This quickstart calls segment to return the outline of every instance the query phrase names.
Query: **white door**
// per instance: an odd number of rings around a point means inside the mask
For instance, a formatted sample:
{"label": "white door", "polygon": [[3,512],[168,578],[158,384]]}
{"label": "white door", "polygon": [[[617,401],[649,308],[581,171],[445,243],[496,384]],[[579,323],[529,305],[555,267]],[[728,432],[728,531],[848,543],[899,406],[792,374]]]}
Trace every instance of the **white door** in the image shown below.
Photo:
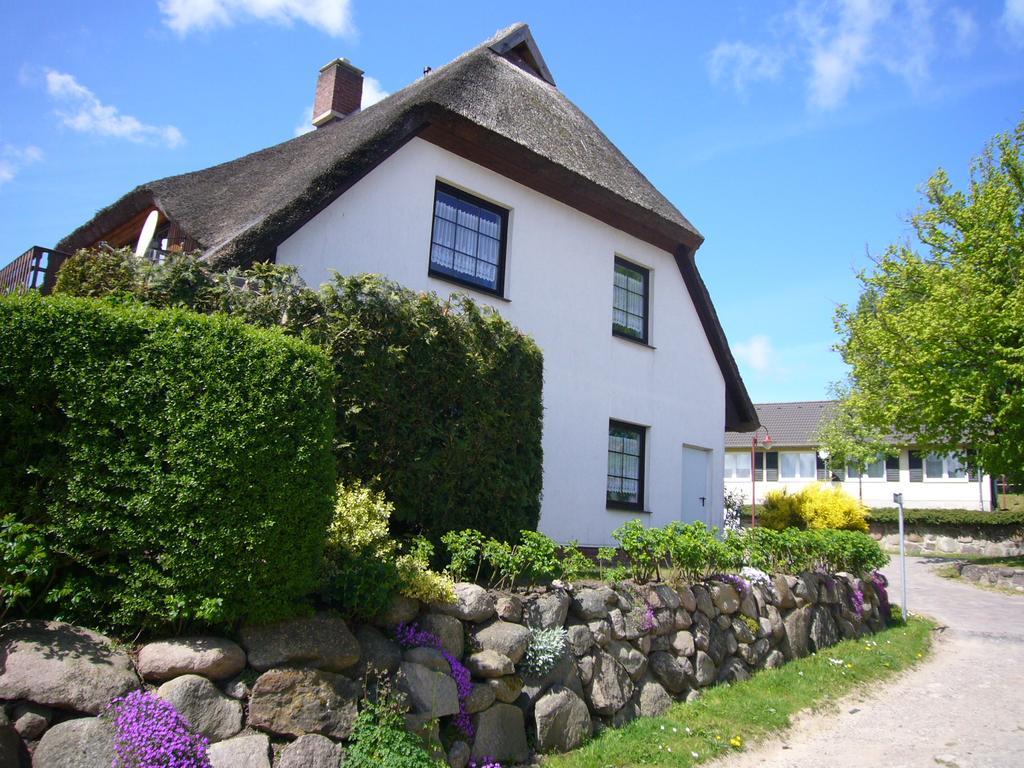
{"label": "white door", "polygon": [[711,524],[710,473],[712,452],[708,449],[691,446],[683,446],[682,484],[683,488],[682,521],[687,522],[701,521],[708,525]]}

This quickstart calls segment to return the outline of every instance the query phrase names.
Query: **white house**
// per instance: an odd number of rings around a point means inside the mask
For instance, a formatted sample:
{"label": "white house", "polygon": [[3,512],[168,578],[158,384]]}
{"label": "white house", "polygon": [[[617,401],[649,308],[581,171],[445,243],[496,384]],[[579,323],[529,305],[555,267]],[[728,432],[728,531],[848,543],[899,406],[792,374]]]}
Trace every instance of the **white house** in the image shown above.
{"label": "white house", "polygon": [[633,516],[657,526],[676,520],[720,522],[724,431],[754,429],[757,419],[693,257],[704,238],[558,89],[526,25],[512,27],[377,104],[359,111],[363,73],[342,59],[321,69],[311,133],[219,166],[142,185],[101,212],[57,245],[64,252],[101,242],[133,243],[151,210],[159,212],[161,242],[199,248],[212,263],[225,266],[265,259],[295,265],[309,285],[320,284],[335,270],[345,274],[379,272],[416,290],[465,293],[496,310],[539,342],[545,358],[544,477],[541,529],[555,538],[593,546],[611,543],[611,531]]}
{"label": "white house", "polygon": [[835,400],[759,404],[755,406],[761,426],[755,433],[730,432],[725,435],[725,488],[740,492],[748,504],[753,494],[759,505],[769,491],[783,488],[796,491],[816,481],[835,483],[870,507],[893,507],[893,493],[902,493],[906,508],[921,508],[991,510],[994,496],[992,477],[971,472],[955,457],[924,453],[911,445],[893,443],[893,455],[880,457],[860,473],[853,467],[833,467],[819,449],[816,438],[819,428],[831,416]]}

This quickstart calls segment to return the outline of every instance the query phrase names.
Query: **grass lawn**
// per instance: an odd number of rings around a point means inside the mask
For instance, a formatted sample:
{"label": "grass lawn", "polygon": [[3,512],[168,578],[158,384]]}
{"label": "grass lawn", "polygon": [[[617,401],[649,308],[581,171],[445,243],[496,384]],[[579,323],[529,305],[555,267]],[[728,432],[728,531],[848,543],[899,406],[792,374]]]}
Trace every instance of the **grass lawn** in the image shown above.
{"label": "grass lawn", "polygon": [[545,758],[543,768],[626,768],[630,766],[660,766],[675,768],[700,764],[788,728],[794,715],[804,709],[824,707],[857,688],[880,682],[917,663],[930,650],[932,622],[914,617],[909,623],[857,641],[845,641],[821,653],[787,664],[779,669],[760,672],[747,682],[707,689],[698,701],[676,704],[661,718],[641,718],[620,729],[609,729],[576,752]]}

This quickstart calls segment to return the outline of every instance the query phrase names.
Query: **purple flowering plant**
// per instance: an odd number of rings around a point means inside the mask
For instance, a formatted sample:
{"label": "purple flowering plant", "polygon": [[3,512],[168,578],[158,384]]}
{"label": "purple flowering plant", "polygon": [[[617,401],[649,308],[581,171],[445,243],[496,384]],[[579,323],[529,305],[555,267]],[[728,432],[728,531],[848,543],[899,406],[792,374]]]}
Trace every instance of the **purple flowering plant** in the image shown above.
{"label": "purple flowering plant", "polygon": [[113,699],[107,707],[107,714],[112,717],[115,729],[115,757],[111,768],[212,768],[207,753],[208,742],[206,738],[194,732],[188,722],[171,703],[157,697],[149,691],[137,690],[124,696]]}
{"label": "purple flowering plant", "polygon": [[748,581],[739,575],[733,574],[713,574],[709,579],[730,584],[735,588],[742,598],[750,594],[751,587]]}
{"label": "purple flowering plant", "polygon": [[398,643],[404,648],[427,647],[438,649],[450,666],[452,678],[456,684],[459,704],[459,713],[452,718],[454,723],[467,739],[472,739],[474,734],[471,718],[467,709],[467,702],[472,690],[471,674],[461,661],[444,649],[439,638],[431,633],[420,629],[416,623],[402,623],[395,628],[395,636]]}
{"label": "purple flowering plant", "polygon": [[657,625],[657,621],[654,607],[650,603],[645,600],[645,610],[643,619],[640,628],[642,632],[648,632],[654,629]]}
{"label": "purple flowering plant", "polygon": [[858,617],[862,617],[864,608],[864,594],[859,581],[853,585],[850,596],[851,608]]}
{"label": "purple flowering plant", "polygon": [[502,768],[501,764],[493,758],[488,757],[484,757],[477,760],[473,760],[468,764],[468,768]]}
{"label": "purple flowering plant", "polygon": [[891,608],[887,591],[888,581],[885,576],[878,571],[872,573],[871,579],[879,600],[879,605],[882,621],[888,625],[891,615]]}

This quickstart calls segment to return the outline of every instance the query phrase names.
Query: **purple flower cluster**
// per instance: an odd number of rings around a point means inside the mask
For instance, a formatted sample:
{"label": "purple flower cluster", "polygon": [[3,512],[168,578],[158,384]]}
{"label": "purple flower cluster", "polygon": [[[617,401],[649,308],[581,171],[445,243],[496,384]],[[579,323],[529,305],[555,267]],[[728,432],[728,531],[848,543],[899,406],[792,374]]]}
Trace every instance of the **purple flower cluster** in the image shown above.
{"label": "purple flower cluster", "polygon": [[654,629],[657,624],[655,610],[651,604],[645,601],[645,612],[640,628],[642,632],[648,632]]}
{"label": "purple flower cluster", "polygon": [[115,757],[112,768],[210,768],[211,764],[207,755],[208,740],[193,732],[190,725],[171,703],[158,698],[150,692],[138,690],[110,701],[108,712],[112,715],[115,728]]}
{"label": "purple flower cluster", "polygon": [[876,570],[871,577],[872,582],[879,600],[879,605],[882,621],[888,625],[891,614],[891,609],[886,587],[888,586],[888,582],[885,576]]}
{"label": "purple flower cluster", "polygon": [[419,629],[416,623],[402,623],[395,628],[395,636],[398,643],[404,648],[429,647],[439,650],[450,666],[452,678],[456,684],[459,704],[459,713],[453,717],[453,722],[467,739],[472,739],[474,731],[472,721],[467,709],[467,702],[472,690],[471,672],[457,658],[444,649],[439,638],[431,633]]}
{"label": "purple flower cluster", "polygon": [[820,570],[816,570],[816,574],[831,592],[836,590],[836,582],[834,577],[826,571],[818,569]]}
{"label": "purple flower cluster", "polygon": [[864,594],[862,590],[859,581],[852,586],[850,601],[851,601],[851,608],[858,617],[863,617]]}
{"label": "purple flower cluster", "polygon": [[750,585],[744,578],[735,574],[713,574],[710,579],[729,584],[733,586],[737,590],[741,597],[745,597],[749,595],[751,590]]}
{"label": "purple flower cluster", "polygon": [[468,764],[468,768],[502,768],[501,763],[491,757],[485,757],[478,760],[473,760]]}

